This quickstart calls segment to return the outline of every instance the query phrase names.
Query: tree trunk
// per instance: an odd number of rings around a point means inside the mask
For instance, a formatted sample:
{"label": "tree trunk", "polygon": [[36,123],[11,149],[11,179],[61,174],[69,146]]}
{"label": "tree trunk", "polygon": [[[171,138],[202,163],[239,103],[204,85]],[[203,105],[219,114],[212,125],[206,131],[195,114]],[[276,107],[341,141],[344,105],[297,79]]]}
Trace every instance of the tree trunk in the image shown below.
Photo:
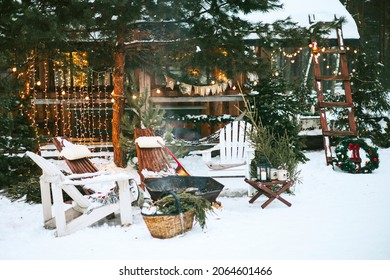
{"label": "tree trunk", "polygon": [[114,58],[115,63],[114,68],[113,78],[114,86],[114,93],[113,97],[114,99],[113,108],[112,131],[112,140],[114,151],[114,162],[117,166],[121,167],[125,166],[123,152],[120,146],[120,142],[119,142],[121,130],[120,125],[124,110],[124,80],[125,58],[125,49],[124,45],[125,37],[123,32],[118,37],[117,47],[115,51]]}

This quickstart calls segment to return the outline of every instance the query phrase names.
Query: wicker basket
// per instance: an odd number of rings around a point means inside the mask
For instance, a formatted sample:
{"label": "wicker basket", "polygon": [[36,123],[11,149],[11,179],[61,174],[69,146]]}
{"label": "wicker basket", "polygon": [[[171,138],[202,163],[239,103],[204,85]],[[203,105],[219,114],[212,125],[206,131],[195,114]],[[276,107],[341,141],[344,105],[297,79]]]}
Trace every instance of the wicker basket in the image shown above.
{"label": "wicker basket", "polygon": [[175,193],[171,191],[168,193],[174,196],[178,210],[178,214],[174,215],[150,215],[142,214],[144,220],[152,236],[156,238],[164,239],[171,238],[184,233],[192,229],[195,213],[194,211],[188,211],[182,214],[182,209],[181,204],[179,199]]}
{"label": "wicker basket", "polygon": [[[174,215],[144,215],[143,213],[143,218],[152,236],[156,238],[165,239],[174,237],[188,231],[192,229],[194,218],[194,211],[188,211],[182,214]],[[180,216],[183,215],[183,226],[182,224]]]}

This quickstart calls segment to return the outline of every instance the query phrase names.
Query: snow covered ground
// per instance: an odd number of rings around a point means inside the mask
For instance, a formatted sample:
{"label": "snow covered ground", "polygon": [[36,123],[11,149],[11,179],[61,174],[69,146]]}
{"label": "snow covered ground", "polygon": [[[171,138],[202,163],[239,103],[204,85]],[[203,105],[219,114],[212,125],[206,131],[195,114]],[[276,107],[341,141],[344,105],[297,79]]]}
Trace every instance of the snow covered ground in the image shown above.
{"label": "snow covered ground", "polygon": [[[20,202],[12,202],[4,197],[0,197],[0,211],[2,215],[0,222],[0,259],[151,259],[150,251],[159,252],[159,259],[216,259],[220,258],[227,259],[390,259],[390,209],[388,198],[390,194],[389,182],[390,178],[390,149],[379,150],[380,166],[373,174],[351,174],[335,171],[325,163],[323,151],[305,153],[311,160],[301,166],[303,183],[295,186],[295,195],[284,195],[293,204],[290,209],[277,200],[264,209],[260,207],[265,198],[260,198],[253,204],[248,204],[248,197],[226,197],[237,190],[244,194],[248,186],[243,182],[239,184],[226,182],[224,192],[219,199],[224,207],[209,215],[206,228],[203,232],[197,224],[191,232],[182,237],[166,240],[152,239],[139,213],[139,208],[135,207],[135,224],[127,228],[118,227],[118,220],[112,220],[84,230],[63,238],[54,238],[53,231],[42,228],[42,212],[41,205],[31,205]],[[181,159],[185,167],[194,175],[201,175],[203,164],[198,156]],[[127,248],[132,248],[137,254],[130,254]],[[205,255],[205,248],[216,248],[209,251]],[[110,242],[99,242],[102,240],[110,240]]]}
{"label": "snow covered ground", "polygon": [[[371,174],[352,174],[336,171],[326,165],[323,151],[306,152],[309,162],[300,165],[302,184],[296,185],[294,195],[283,195],[293,204],[290,208],[276,200],[263,210],[260,206],[266,200],[261,197],[253,204],[248,203],[248,198],[245,194],[248,185],[242,181],[225,181],[225,189],[219,198],[223,208],[208,216],[206,229],[202,230],[196,223],[193,230],[182,236],[167,240],[152,239],[142,218],[138,207],[134,207],[134,224],[129,227],[121,227],[118,219],[108,220],[65,237],[58,238],[54,237],[54,232],[43,228],[41,205],[30,205],[23,202],[12,202],[7,198],[0,196],[0,260],[132,260],[136,262],[155,260],[167,261],[216,260],[232,261],[257,260],[390,260],[390,254],[390,149],[379,149],[380,166]],[[180,159],[186,169],[194,175],[202,175],[206,167],[199,156],[191,156]],[[95,159],[95,164],[113,168],[111,163]],[[0,262],[6,267],[7,262]]]}

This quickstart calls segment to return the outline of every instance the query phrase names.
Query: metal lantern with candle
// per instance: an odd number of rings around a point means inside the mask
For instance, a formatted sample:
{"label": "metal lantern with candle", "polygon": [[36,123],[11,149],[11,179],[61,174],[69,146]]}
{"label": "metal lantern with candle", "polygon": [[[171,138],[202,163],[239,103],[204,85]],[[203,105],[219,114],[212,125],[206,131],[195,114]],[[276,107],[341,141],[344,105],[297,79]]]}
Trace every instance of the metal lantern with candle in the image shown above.
{"label": "metal lantern with candle", "polygon": [[269,162],[265,156],[260,156],[260,158],[257,164],[257,179],[262,182],[266,182],[271,180],[271,166]]}

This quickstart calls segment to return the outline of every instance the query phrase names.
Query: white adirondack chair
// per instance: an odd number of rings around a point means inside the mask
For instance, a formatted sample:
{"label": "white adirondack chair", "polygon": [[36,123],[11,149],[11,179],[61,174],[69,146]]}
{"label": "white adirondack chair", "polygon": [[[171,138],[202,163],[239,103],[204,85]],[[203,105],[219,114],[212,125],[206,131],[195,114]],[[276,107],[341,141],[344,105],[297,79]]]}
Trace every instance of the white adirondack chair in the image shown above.
{"label": "white adirondack chair", "polygon": [[[250,123],[243,121],[233,121],[221,129],[219,135],[219,143],[210,149],[193,151],[189,154],[201,154],[203,161],[205,161],[209,168],[207,176],[214,177],[243,177],[250,178],[250,165],[251,161],[254,157],[254,149],[249,138],[249,132],[251,131],[252,127]],[[220,160],[217,163],[211,154],[215,151],[219,151]]]}
{"label": "white adirondack chair", "polygon": [[[80,229],[87,227],[92,224],[119,210],[120,214],[121,224],[126,225],[132,224],[133,220],[132,215],[131,198],[128,182],[130,178],[127,174],[112,174],[100,172],[92,173],[76,174],[65,176],[56,165],[36,154],[31,152],[25,152],[42,170],[43,174],[40,178],[40,183],[44,222],[46,227],[51,227],[55,224],[56,232],[56,236],[62,236],[70,234]],[[112,183],[113,184],[117,183],[119,195],[119,202],[103,205],[99,204],[96,208],[93,208],[93,203],[74,186],[79,185],[100,185]],[[63,190],[72,198],[73,202],[71,209],[64,203],[63,194]]]}

